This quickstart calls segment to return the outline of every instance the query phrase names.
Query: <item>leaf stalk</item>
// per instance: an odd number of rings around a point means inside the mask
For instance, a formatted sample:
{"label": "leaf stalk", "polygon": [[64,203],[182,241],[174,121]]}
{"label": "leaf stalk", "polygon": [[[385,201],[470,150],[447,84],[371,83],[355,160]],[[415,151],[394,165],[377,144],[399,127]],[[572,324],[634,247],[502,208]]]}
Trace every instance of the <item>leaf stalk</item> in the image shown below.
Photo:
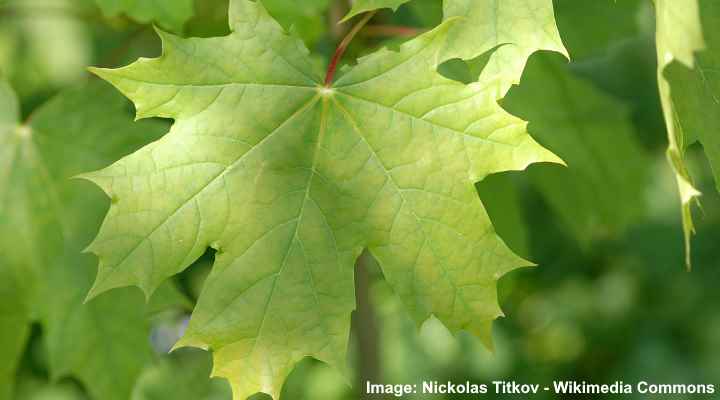
{"label": "leaf stalk", "polygon": [[371,12],[366,13],[360,21],[354,26],[337,47],[333,56],[329,64],[324,83],[326,87],[330,87],[332,85],[338,65],[351,42],[357,34],[372,18],[376,14],[376,10]]}
{"label": "leaf stalk", "polygon": [[366,27],[362,32],[362,36],[375,37],[393,37],[410,38],[425,32],[425,30],[418,28],[405,26],[383,25],[372,25]]}

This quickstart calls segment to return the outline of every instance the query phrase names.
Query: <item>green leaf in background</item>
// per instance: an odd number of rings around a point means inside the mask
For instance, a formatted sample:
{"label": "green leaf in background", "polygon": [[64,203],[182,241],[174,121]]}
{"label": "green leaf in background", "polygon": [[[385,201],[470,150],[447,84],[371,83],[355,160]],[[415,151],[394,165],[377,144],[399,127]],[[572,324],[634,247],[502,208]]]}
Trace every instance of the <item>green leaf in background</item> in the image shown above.
{"label": "green leaf in background", "polygon": [[[27,293],[28,289],[25,285],[29,274],[23,269],[12,263],[0,262],[0,297],[2,301],[0,305],[0,346],[0,400],[11,400],[17,365],[22,354],[29,331],[30,312]],[[19,124],[20,112],[18,102],[14,92],[5,81],[0,79],[0,231],[2,231],[2,221],[8,200],[3,189],[11,184],[11,168],[14,157],[14,148],[9,144],[17,134],[16,130]]]}
{"label": "green leaf in background", "polygon": [[124,289],[113,291],[86,304],[82,303],[93,279],[92,266],[95,261],[91,256],[66,256],[60,268],[54,268],[47,276],[47,293],[53,300],[46,305],[43,321],[50,370],[54,379],[71,376],[82,381],[93,398],[123,400],[127,398],[142,369],[150,360],[149,324],[144,311],[146,307],[142,294],[137,289]]}
{"label": "green leaf in background", "polygon": [[443,10],[443,2],[438,0],[413,0],[406,5],[412,16],[423,26],[433,26],[442,20]]}
{"label": "green leaf in background", "polygon": [[[630,110],[618,100],[603,93],[584,80],[574,76],[562,61],[548,54],[538,54],[530,61],[519,88],[513,90],[503,103],[510,112],[530,121],[529,132],[568,163],[568,168],[546,165],[534,167],[529,172],[532,182],[571,229],[574,236],[587,243],[595,236],[621,232],[640,217],[646,207],[643,200],[650,161],[646,152],[639,144],[630,116]],[[537,108],[536,104],[544,104],[542,109]]]}
{"label": "green leaf in background", "polygon": [[155,365],[145,370],[138,381],[130,400],[230,400],[232,396],[231,388],[226,380],[209,378],[212,368],[212,359],[210,354],[198,349],[179,349],[163,358]]}
{"label": "green leaf in background", "polygon": [[[43,90],[48,84],[52,87],[62,87],[76,83],[86,75],[86,67],[91,62],[92,52],[88,28],[81,20],[70,13],[63,15],[61,10],[73,10],[77,7],[79,13],[85,12],[85,8],[80,8],[77,1],[67,0],[10,0],[0,5],[5,10],[11,10],[21,17],[0,16],[0,69],[13,84],[22,98]],[[58,14],[51,14],[55,9]]]}
{"label": "green leaf in background", "polygon": [[177,32],[182,32],[184,25],[194,14],[194,0],[95,0],[105,15],[113,17],[121,15],[125,15],[142,23],[147,23],[154,22],[167,29]]}
{"label": "green leaf in background", "polygon": [[655,47],[655,11],[652,2],[641,0],[582,2],[571,0],[561,0],[554,3],[559,29],[572,57],[569,69],[575,74],[628,107],[631,114],[631,119],[641,143],[654,154],[662,147],[667,147],[667,137],[657,133],[665,131],[665,126],[657,83],[657,55]]}
{"label": "green leaf in background", "polygon": [[3,300],[0,306],[0,344],[0,400],[11,400],[17,365],[24,349],[29,331],[30,314],[25,299],[25,293],[22,287],[22,277],[10,265],[0,264],[0,296]]}
{"label": "green leaf in background", "polygon": [[490,175],[476,185],[481,199],[490,216],[503,216],[493,219],[493,224],[498,234],[514,252],[524,257],[530,254],[529,240],[527,226],[523,213],[521,198],[521,192],[516,178],[511,173]]}
{"label": "green leaf in background", "polygon": [[13,399],[16,400],[89,400],[76,385],[65,382],[59,383],[51,383],[44,379],[24,373],[18,377],[17,393]]}
{"label": "green leaf in background", "polygon": [[642,27],[640,23],[645,6],[652,7],[646,0],[625,0],[621,1],[609,0],[586,1],[570,0],[556,0],[554,4],[558,27],[564,41],[574,62],[579,60],[596,58],[605,56],[610,46],[626,40],[640,33]]}
{"label": "green leaf in background", "polygon": [[[453,19],[392,51],[383,49],[342,70],[339,80],[331,87],[324,87],[301,42],[285,33],[259,2],[236,0],[230,1],[230,36],[206,39],[183,39],[163,32],[164,55],[116,70],[94,69],[135,102],[139,117],[163,116],[177,121],[165,137],[105,169],[85,175],[115,200],[91,249],[100,259],[99,273],[90,297],[119,286],[138,285],[149,295],[166,279],[184,270],[210,247],[217,249],[216,262],[196,306],[187,333],[178,345],[213,349],[215,375],[229,378],[237,399],[261,391],[277,397],[286,376],[300,359],[309,355],[343,370],[353,305],[353,269],[356,258],[367,247],[379,261],[388,280],[419,323],[433,314],[453,331],[468,330],[489,343],[491,322],[501,314],[496,295],[496,282],[504,273],[529,263],[512,253],[495,233],[473,184],[494,172],[523,169],[535,162],[561,162],[556,156],[541,147],[525,132],[526,123],[504,111],[496,102],[505,94],[506,81],[494,78],[467,85],[444,78],[436,70],[441,62],[471,54],[471,48],[447,48],[448,36],[461,20]],[[525,53],[536,41],[515,46],[523,51],[504,52],[496,64],[518,65],[511,55]],[[547,27],[546,14],[538,24]]]}
{"label": "green leaf in background", "polygon": [[347,21],[349,19],[359,14],[370,11],[384,8],[388,8],[394,11],[398,9],[397,8],[411,0],[355,0],[350,11],[348,13],[344,18],[343,21]]}
{"label": "green leaf in background", "polygon": [[310,46],[314,43],[324,34],[328,27],[329,23],[326,19],[326,13],[327,9],[330,4],[330,0],[307,0],[299,1],[277,0],[262,0],[263,5],[267,8],[270,13],[286,30],[297,32],[300,37]]}
{"label": "green leaf in background", "polygon": [[688,267],[690,266],[690,237],[694,231],[691,208],[693,201],[700,195],[688,170],[685,161],[685,150],[696,141],[702,144],[716,177],[716,184],[720,187],[720,30],[720,4],[712,0],[690,0],[682,2],[663,0],[656,0],[657,24],[657,47],[659,67],[659,83],[670,143],[667,154],[676,175],[681,198]]}
{"label": "green leaf in background", "polygon": [[20,122],[20,111],[17,97],[12,89],[5,80],[0,80],[0,132],[2,132],[2,137],[4,138],[10,135],[10,133],[14,131]]}
{"label": "green leaf in background", "polygon": [[[30,123],[20,124],[16,118],[3,116],[5,129],[0,130],[0,163],[3,173],[0,183],[0,240],[13,246],[6,246],[0,256],[0,265],[22,275],[23,292],[12,298],[27,299],[35,317],[40,319],[44,329],[51,373],[54,378],[73,376],[79,378],[95,398],[125,400],[150,353],[144,302],[140,291],[125,289],[109,293],[87,304],[82,304],[93,279],[94,257],[79,254],[92,237],[92,226],[101,220],[107,206],[102,194],[84,182],[69,179],[81,171],[106,165],[110,160],[131,152],[160,135],[166,125],[153,122],[133,123],[128,113],[128,104],[104,84],[96,82],[61,94],[33,113]],[[173,289],[158,291],[161,296],[173,296]],[[7,362],[12,366],[12,358],[2,359],[3,371]],[[11,280],[2,283],[16,289]],[[17,332],[21,334],[28,328],[18,327]]]}

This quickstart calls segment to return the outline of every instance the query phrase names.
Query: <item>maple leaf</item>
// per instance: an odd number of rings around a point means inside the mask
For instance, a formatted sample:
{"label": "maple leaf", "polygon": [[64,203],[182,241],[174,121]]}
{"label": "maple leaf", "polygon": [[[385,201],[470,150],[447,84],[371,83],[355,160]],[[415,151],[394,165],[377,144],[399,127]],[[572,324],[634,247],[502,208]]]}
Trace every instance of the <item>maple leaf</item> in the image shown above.
{"label": "maple leaf", "polygon": [[484,53],[494,50],[480,76],[480,82],[494,80],[502,82],[498,87],[500,92],[498,96],[502,97],[512,85],[518,83],[528,59],[535,51],[544,50],[560,53],[569,59],[568,53],[563,44],[556,25],[552,0],[495,0],[478,2],[473,0],[447,0],[443,2],[445,19],[459,17],[461,22],[451,29],[448,35],[448,47],[445,51],[446,55],[466,60],[471,60]]}
{"label": "maple leaf", "polygon": [[340,78],[330,87],[323,85],[302,43],[282,30],[259,2],[236,0],[230,1],[230,36],[205,39],[185,39],[160,31],[164,50],[161,58],[141,60],[120,70],[92,69],[135,102],[139,118],[157,116],[176,120],[168,135],[105,169],[83,176],[99,185],[114,201],[95,241],[88,249],[100,257],[98,276],[89,298],[116,287],[137,285],[149,296],[163,281],[188,267],[210,247],[217,250],[215,265],[204,286],[187,331],[176,347],[191,346],[213,349],[215,375],[229,378],[237,399],[261,391],[277,397],[285,377],[302,357],[312,356],[340,369],[344,368],[351,312],[354,308],[353,265],[364,248],[369,249],[381,265],[386,278],[418,322],[434,315],[453,331],[468,330],[489,343],[491,322],[500,315],[495,282],[507,272],[530,263],[513,254],[495,233],[473,184],[494,172],[524,169],[533,162],[561,162],[527,135],[524,122],[504,111],[497,103],[509,86],[507,80],[487,75],[469,86],[446,78],[436,71],[442,62],[471,53],[467,48],[448,48],[448,37],[461,19],[449,19],[436,29],[400,46],[397,52],[383,49],[342,70]]}
{"label": "maple leaf", "polygon": [[[21,124],[16,99],[6,84],[0,84],[0,228],[0,243],[4,243],[0,258],[0,288],[4,301],[1,317],[0,350],[3,354],[0,370],[0,379],[14,378],[15,362],[21,353],[30,322],[41,320],[51,375],[55,380],[69,375],[79,378],[93,395],[99,398],[126,400],[133,384],[150,355],[144,302],[141,293],[133,289],[125,289],[106,294],[87,304],[82,303],[92,283],[95,257],[79,254],[106,210],[107,201],[100,191],[85,183],[69,179],[83,170],[102,167],[111,160],[133,151],[164,131],[164,124],[150,121],[134,125],[126,112],[127,103],[106,85],[97,82],[61,94],[37,110],[29,123]],[[166,284],[156,298],[176,304],[178,293]],[[3,382],[1,390],[11,390],[11,385]],[[98,345],[108,340],[114,341],[112,346]]]}
{"label": "maple leaf", "polygon": [[113,17],[121,15],[125,15],[139,22],[144,23],[155,22],[166,28],[177,32],[182,30],[184,25],[194,14],[194,0],[96,0],[96,2],[105,15]]}
{"label": "maple leaf", "polygon": [[714,172],[716,183],[720,189],[720,86],[720,56],[720,33],[716,28],[720,22],[720,5],[716,1],[694,0],[683,2],[656,0],[658,74],[660,91],[668,132],[669,144],[667,155],[675,174],[681,198],[686,250],[686,262],[689,269],[691,264],[690,239],[694,231],[691,207],[700,195],[694,184],[685,162],[685,152],[688,146],[698,141],[702,144]]}
{"label": "maple leaf", "polygon": [[[512,84],[518,84],[525,65],[531,54],[539,50],[545,50],[557,52],[569,57],[560,37],[555,20],[552,0],[492,0],[479,2],[472,0],[446,0],[442,2],[444,19],[459,18],[449,29],[446,47],[439,56],[444,59],[458,58],[469,61],[484,53],[494,50],[487,65],[483,66],[480,81],[501,80],[504,84],[497,87],[503,95]],[[394,10],[411,0],[360,0],[355,2],[352,9],[344,19],[348,19],[362,12],[382,8],[390,8]]]}

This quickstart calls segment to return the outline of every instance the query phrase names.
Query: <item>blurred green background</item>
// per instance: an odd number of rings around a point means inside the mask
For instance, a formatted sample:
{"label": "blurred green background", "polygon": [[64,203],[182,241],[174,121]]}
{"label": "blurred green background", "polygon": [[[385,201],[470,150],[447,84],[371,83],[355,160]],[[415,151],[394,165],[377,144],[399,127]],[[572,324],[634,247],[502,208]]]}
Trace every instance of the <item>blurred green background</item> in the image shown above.
{"label": "blurred green background", "polygon": [[[559,55],[537,54],[531,59],[521,85],[512,89],[503,104],[511,112],[528,120],[531,135],[567,160],[569,168],[536,164],[528,172],[495,175],[478,184],[478,191],[501,235],[514,250],[540,266],[513,272],[500,281],[500,303],[508,316],[496,322],[494,354],[468,334],[453,337],[437,320],[430,320],[417,329],[371,259],[366,259],[362,287],[369,295],[360,315],[355,315],[348,377],[309,359],[299,365],[284,387],[283,400],[330,400],[363,398],[349,384],[359,377],[372,377],[384,383],[413,383],[425,380],[486,383],[497,379],[549,385],[554,380],[575,380],[599,383],[650,381],[660,383],[720,383],[720,208],[720,203],[708,165],[699,148],[691,148],[689,160],[704,196],[693,243],[693,272],[685,272],[679,201],[671,172],[665,160],[666,136],[657,90],[652,3],[648,0],[555,0],[556,15],[561,34],[573,60],[569,64]],[[0,0],[0,68],[18,93],[24,117],[61,91],[93,79],[86,71],[87,65],[115,67],[159,54],[159,41],[151,26],[121,15],[108,18],[91,0]],[[172,399],[230,399],[229,389],[222,380],[209,380],[211,358],[204,351],[186,350],[166,354],[187,320],[187,312],[180,309],[153,316],[151,338],[156,352],[135,386],[131,400]],[[263,0],[273,16],[308,44],[319,67],[323,66],[348,27],[337,23],[349,6],[345,0]],[[439,0],[415,0],[394,13],[381,11],[352,45],[346,58],[348,62],[383,45],[392,47],[437,24],[442,17]],[[35,325],[18,374],[17,399],[59,400],[88,398],[81,382],[70,377],[50,382],[42,329]],[[226,34],[226,0],[196,0],[194,17],[181,27],[164,26],[180,35],[207,37]],[[188,298],[196,299],[213,256],[208,254],[176,279]],[[477,74],[478,64],[450,63],[440,70],[449,77],[470,82]],[[558,398],[544,392],[534,398]],[[621,398],[645,398],[637,393]]]}

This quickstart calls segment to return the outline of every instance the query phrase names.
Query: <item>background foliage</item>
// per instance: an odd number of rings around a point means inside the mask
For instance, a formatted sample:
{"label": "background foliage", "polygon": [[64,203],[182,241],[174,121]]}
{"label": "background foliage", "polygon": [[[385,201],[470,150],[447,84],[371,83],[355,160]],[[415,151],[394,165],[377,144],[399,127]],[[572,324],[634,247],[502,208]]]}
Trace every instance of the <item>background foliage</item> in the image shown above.
{"label": "background foliage", "polygon": [[[352,367],[359,375],[381,377],[383,381],[403,383],[422,379],[482,381],[504,379],[543,383],[562,378],[599,382],[644,379],[665,382],[706,382],[720,377],[720,296],[715,289],[720,279],[715,243],[720,230],[720,208],[711,169],[699,146],[689,148],[686,162],[696,187],[703,193],[703,212],[698,218],[692,274],[684,273],[683,231],[673,175],[665,160],[667,138],[658,87],[653,3],[644,0],[600,1],[555,0],[554,4],[560,32],[573,62],[551,53],[533,54],[519,86],[512,89],[503,104],[507,110],[529,121],[532,137],[565,159],[569,168],[546,164],[534,166],[526,173],[507,173],[489,177],[477,186],[499,232],[513,250],[539,264],[540,268],[517,271],[500,280],[500,303],[508,316],[495,324],[496,354],[491,355],[475,337],[461,333],[456,340],[438,321],[428,321],[419,331],[375,267],[367,277],[379,335],[373,338],[351,337]],[[132,107],[108,85],[88,76],[86,66],[114,67],[159,54],[159,42],[148,21],[182,35],[208,37],[227,33],[226,0],[152,2],[159,7],[172,2],[172,14],[132,5],[141,3],[98,0],[0,0],[0,69],[10,85],[0,87],[0,191],[6,204],[0,210],[0,292],[0,324],[19,327],[0,331],[0,399],[230,399],[229,387],[220,379],[209,380],[210,356],[201,350],[187,350],[166,354],[184,325],[214,256],[208,253],[145,306],[138,288],[115,290],[87,304],[82,303],[95,273],[96,259],[79,253],[94,235],[108,204],[93,185],[68,179],[78,173],[102,167],[163,134],[167,121],[132,122]],[[300,36],[316,54],[315,62],[322,68],[348,26],[336,24],[350,8],[343,1],[264,0],[273,17]],[[393,49],[409,36],[438,25],[443,12],[437,0],[413,0],[394,13],[383,10],[351,46],[347,61],[386,45]],[[295,369],[281,396],[287,399],[351,399],[359,397],[338,373],[309,358]],[[2,128],[16,119],[40,134],[36,147],[1,141]],[[38,152],[48,165],[41,174],[34,165],[6,168],[7,150]],[[468,83],[480,74],[484,60],[473,63],[448,63],[441,71],[447,76]],[[21,297],[18,289],[33,281],[10,266],[19,264],[50,277],[32,291],[40,300]],[[57,201],[70,206],[62,222],[49,213],[40,220],[29,220],[28,209],[48,210]],[[44,227],[57,225],[72,239],[61,245]],[[674,62],[669,71],[691,81],[687,66]],[[47,185],[53,186],[60,199],[48,198]],[[712,67],[712,56],[705,54],[699,63]],[[15,115],[13,91],[17,93],[19,115]],[[715,32],[707,32],[705,40],[712,45]],[[380,358],[367,360],[367,349]]]}

